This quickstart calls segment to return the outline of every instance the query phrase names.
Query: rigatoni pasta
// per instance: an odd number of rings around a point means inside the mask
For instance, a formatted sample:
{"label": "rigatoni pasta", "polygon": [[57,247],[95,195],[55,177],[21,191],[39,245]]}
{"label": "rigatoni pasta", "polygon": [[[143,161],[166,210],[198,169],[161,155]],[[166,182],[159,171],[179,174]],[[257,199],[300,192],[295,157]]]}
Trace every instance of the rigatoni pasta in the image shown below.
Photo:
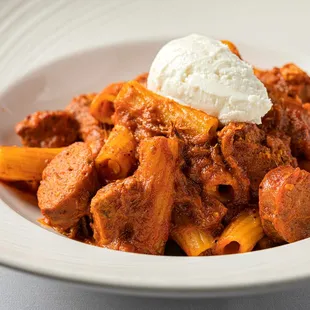
{"label": "rigatoni pasta", "polygon": [[260,218],[257,210],[248,209],[243,211],[234,218],[225,229],[218,239],[214,250],[214,254],[219,255],[226,254],[230,254],[243,253],[251,251],[259,240],[264,236],[264,233]]}
{"label": "rigatoni pasta", "polygon": [[116,97],[112,95],[105,92],[103,92],[98,94],[97,95],[93,100],[90,106],[90,111],[93,116],[98,120],[103,123],[108,124],[113,124],[112,116],[114,112],[114,107],[113,103]]}
{"label": "rigatoni pasta", "polygon": [[7,146],[0,146],[0,179],[8,181],[26,181],[41,180],[42,176],[42,172],[49,162],[59,153],[64,149],[62,148],[35,148]]}
{"label": "rigatoni pasta", "polygon": [[188,256],[198,256],[208,250],[212,248],[215,240],[211,233],[191,223],[180,225],[173,228],[171,232],[171,237],[181,248]]}
{"label": "rigatoni pasta", "polygon": [[101,150],[98,156],[95,161],[97,170],[102,179],[110,180],[114,180],[126,177],[133,166],[135,162],[135,153],[136,143],[132,133],[125,127],[120,125],[116,125],[111,132],[107,141]]}
{"label": "rigatoni pasta", "polygon": [[159,134],[169,130],[171,131],[175,130],[177,134],[187,141],[195,143],[202,144],[212,140],[215,136],[218,125],[218,119],[203,112],[190,107],[181,105],[170,99],[156,94],[150,91],[135,81],[131,81],[124,85],[114,102],[116,112],[115,115],[115,122],[120,124],[124,123],[128,123],[128,118],[132,119],[132,127],[138,127],[145,126],[155,133]]}
{"label": "rigatoni pasta", "polygon": [[114,101],[124,83],[125,82],[116,82],[118,83],[113,83],[104,88],[103,90],[94,97],[90,106],[90,112],[96,119],[105,124],[109,124],[110,125],[114,124],[112,117],[114,113]]}

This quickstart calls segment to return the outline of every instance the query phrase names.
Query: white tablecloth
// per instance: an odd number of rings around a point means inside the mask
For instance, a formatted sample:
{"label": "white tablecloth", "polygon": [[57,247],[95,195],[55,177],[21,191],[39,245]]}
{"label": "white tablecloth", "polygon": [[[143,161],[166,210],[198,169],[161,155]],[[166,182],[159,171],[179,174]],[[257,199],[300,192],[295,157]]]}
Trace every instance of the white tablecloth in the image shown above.
{"label": "white tablecloth", "polygon": [[0,310],[66,310],[100,310],[112,310],[116,309],[137,310],[147,309],[148,310],[165,310],[170,309],[175,310],[192,309],[241,310],[285,310],[310,309],[310,286],[301,289],[278,293],[261,295],[220,299],[181,300],[128,297],[130,296],[111,295],[87,290],[74,286],[60,282],[53,281],[14,271],[0,267]]}

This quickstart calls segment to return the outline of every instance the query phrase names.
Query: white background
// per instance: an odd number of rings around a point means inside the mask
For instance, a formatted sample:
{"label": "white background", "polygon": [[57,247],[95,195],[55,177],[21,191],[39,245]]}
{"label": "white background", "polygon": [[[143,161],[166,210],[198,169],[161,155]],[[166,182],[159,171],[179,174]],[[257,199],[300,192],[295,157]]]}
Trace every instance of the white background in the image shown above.
{"label": "white background", "polygon": [[[164,1],[138,0],[52,0],[0,0],[0,84],[1,90],[17,77],[24,74],[29,70],[52,59],[78,50],[85,46],[89,47],[123,39],[181,35],[193,32],[199,32],[234,41],[236,39],[274,49],[278,48],[305,52],[310,51],[309,30],[310,32],[308,1],[274,1],[270,0],[250,1],[230,1],[168,0]],[[87,290],[5,269],[0,267],[0,310],[13,309],[141,309],[195,309],[306,309],[310,308],[310,286],[288,292],[240,298],[195,300],[141,299],[132,297],[114,296]],[[294,24],[296,31],[292,31],[292,19]],[[273,40],[265,40],[267,36]],[[210,20],[216,20],[211,25]],[[234,23],[234,27],[228,26]]]}

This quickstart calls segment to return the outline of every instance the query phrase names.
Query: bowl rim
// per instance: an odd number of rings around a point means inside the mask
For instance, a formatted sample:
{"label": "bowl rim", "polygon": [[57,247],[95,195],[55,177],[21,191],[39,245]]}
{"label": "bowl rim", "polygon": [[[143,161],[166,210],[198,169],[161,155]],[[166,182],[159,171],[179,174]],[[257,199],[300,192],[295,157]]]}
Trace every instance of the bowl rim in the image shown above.
{"label": "bowl rim", "polygon": [[[204,257],[169,257],[127,253],[109,250],[79,243],[50,232],[35,225],[12,210],[6,202],[5,191],[0,188],[0,208],[1,212],[0,239],[0,265],[5,266],[37,275],[107,291],[139,295],[190,297],[224,296],[265,291],[272,291],[299,284],[310,279],[310,253],[310,239],[303,240],[292,244],[261,251],[235,255]],[[163,38],[154,40],[125,41],[87,49],[55,59],[29,72],[13,82],[5,89],[0,91],[0,101],[12,91],[16,86],[25,81],[28,77],[39,74],[60,61],[65,61],[73,56],[81,56],[86,53],[100,49],[118,48],[135,44],[146,44],[167,40]],[[46,249],[46,244],[53,245],[51,249]]]}

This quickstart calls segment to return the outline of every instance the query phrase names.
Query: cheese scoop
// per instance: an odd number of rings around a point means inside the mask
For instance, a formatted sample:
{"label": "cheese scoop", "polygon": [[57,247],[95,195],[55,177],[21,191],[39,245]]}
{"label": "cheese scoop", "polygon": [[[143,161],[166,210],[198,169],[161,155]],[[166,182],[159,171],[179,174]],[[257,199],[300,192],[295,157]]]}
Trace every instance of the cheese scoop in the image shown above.
{"label": "cheese scoop", "polygon": [[266,88],[254,74],[251,66],[231,52],[227,46],[219,41],[211,38],[195,34],[170,41],[160,49],[153,62],[150,69],[147,84],[147,88],[163,96],[169,97],[181,104],[190,106],[203,111],[210,115],[217,117],[221,123],[226,124],[230,122],[245,122],[261,124],[261,119],[270,109],[272,104],[268,96]]}

